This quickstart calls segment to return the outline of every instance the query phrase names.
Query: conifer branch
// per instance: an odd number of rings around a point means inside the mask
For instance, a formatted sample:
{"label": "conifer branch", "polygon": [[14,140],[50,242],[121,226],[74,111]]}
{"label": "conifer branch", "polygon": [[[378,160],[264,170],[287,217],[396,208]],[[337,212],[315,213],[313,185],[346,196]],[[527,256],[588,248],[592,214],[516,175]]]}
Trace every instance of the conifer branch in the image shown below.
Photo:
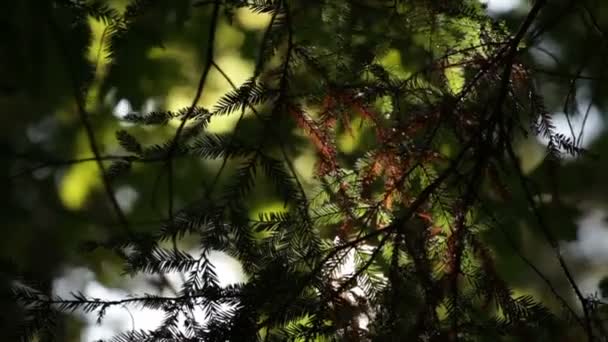
{"label": "conifer branch", "polygon": [[[106,248],[122,257],[126,274],[148,273],[165,279],[166,272],[178,272],[184,283],[171,296],[141,295],[114,300],[91,298],[78,292],[71,298],[52,297],[24,286],[12,286],[14,296],[26,312],[25,336],[50,331],[58,313],[95,313],[100,322],[110,306],[141,307],[164,312],[164,320],[155,330],[119,332],[112,341],[191,340],[229,341],[252,337],[269,341],[326,339],[355,341],[394,340],[405,336],[434,341],[486,338],[530,339],[556,335],[568,329],[561,323],[576,321],[591,342],[604,333],[599,301],[584,296],[560,251],[558,236],[553,235],[533,196],[544,188],[531,182],[523,173],[512,144],[519,134],[528,135],[527,125],[546,140],[551,168],[564,154],[583,155],[582,135],[569,137],[559,132],[548,107],[537,86],[535,76],[570,79],[565,108],[569,108],[578,79],[601,80],[584,75],[581,68],[572,75],[538,69],[518,56],[531,50],[521,42],[534,39],[551,25],[540,14],[549,2],[537,0],[513,34],[486,14],[477,1],[370,4],[357,0],[315,2],[311,5],[289,0],[199,0],[183,11],[204,7],[205,28],[193,30],[188,23],[166,37],[171,40],[179,32],[206,35],[197,88],[189,106],[179,110],[127,114],[123,121],[161,133],[173,119],[179,123],[167,141],[154,142],[123,129],[115,133],[124,154],[101,155],[85,105],[85,92],[90,76],[81,59],[91,42],[83,42],[81,52],[64,40],[64,27],[52,21],[65,13],[73,27],[84,27],[87,16],[107,23],[97,55],[106,45],[117,71],[131,48],[145,53],[151,46],[135,47],[129,41],[169,17],[154,0],[132,0],[121,15],[100,1],[58,1],[49,23],[71,79],[73,95],[93,156],[68,159],[14,153],[12,160],[33,167],[12,177],[42,169],[95,162],[101,170],[107,195],[127,233],[86,245],[87,249]],[[526,207],[539,228],[582,308],[580,315],[558,291],[548,275],[531,262],[491,213],[486,213],[486,191],[504,200],[513,198],[510,185],[523,190]],[[167,179],[165,216],[139,223],[160,224],[160,230],[134,234],[112,193],[111,180],[135,164],[163,163],[152,191],[153,202],[162,179]],[[214,57],[220,47],[221,27],[237,18],[246,37],[243,47],[250,50],[253,35],[238,11],[245,10],[271,17],[258,43],[254,74],[238,86]],[[518,296],[499,268],[506,261],[498,243],[483,238],[499,229],[516,256],[543,281],[562,308],[559,317],[531,296]],[[221,161],[221,166],[210,174],[202,194],[176,211],[175,202],[191,196],[176,188],[177,161]],[[241,284],[221,286],[221,275],[209,258],[210,250],[225,253],[239,261],[248,280]],[[198,107],[213,69],[231,86],[210,109]],[[312,180],[304,180],[291,159],[307,150],[316,156]],[[233,114],[237,120],[232,132],[217,134],[205,131],[210,119]],[[178,238],[196,239],[200,258],[178,249]],[[599,17],[584,15],[585,28],[602,36]],[[158,208],[152,203],[151,208],[136,207],[136,216]],[[207,318],[200,320],[194,312],[200,309]],[[273,208],[252,215],[271,202]],[[550,190],[557,197],[557,179]],[[273,207],[277,199],[284,207]]]}

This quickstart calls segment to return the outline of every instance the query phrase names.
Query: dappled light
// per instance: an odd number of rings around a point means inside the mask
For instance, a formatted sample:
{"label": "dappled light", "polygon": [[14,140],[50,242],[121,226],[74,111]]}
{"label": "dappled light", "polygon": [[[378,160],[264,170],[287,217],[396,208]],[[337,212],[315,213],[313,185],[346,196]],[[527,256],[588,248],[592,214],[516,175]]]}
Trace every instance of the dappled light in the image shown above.
{"label": "dappled light", "polygon": [[340,341],[605,341],[608,336],[608,71],[608,1],[494,0],[432,1],[420,0],[47,0],[7,2],[0,12],[4,45],[0,57],[1,150],[3,238],[0,242],[0,295],[5,299],[0,321],[6,340],[83,342]]}

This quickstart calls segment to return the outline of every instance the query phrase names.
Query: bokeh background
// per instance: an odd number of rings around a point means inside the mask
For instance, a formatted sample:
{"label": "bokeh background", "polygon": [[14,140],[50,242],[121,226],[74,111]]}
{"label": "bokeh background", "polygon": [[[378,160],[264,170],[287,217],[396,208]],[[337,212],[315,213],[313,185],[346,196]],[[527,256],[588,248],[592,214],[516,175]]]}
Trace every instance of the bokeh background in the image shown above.
{"label": "bokeh background", "polygon": [[[0,7],[0,190],[1,233],[0,237],[1,287],[0,332],[16,323],[7,294],[10,281],[17,273],[59,296],[79,291],[90,297],[116,299],[135,293],[171,293],[170,288],[163,288],[155,277],[124,277],[120,259],[107,250],[82,253],[82,242],[102,238],[121,232],[105,196],[96,162],[83,160],[92,157],[84,127],[78,118],[64,61],[45,23],[48,12],[36,1],[1,2]],[[608,133],[604,127],[608,105],[608,88],[605,80],[607,58],[608,2],[590,1],[551,1],[534,27],[540,32],[522,58],[533,66],[537,84],[554,116],[558,132],[573,137],[590,152],[590,157],[566,157],[558,174],[547,174],[544,146],[547,142],[533,136],[517,143],[525,172],[533,178],[550,199],[559,188],[560,202],[543,208],[584,293],[603,298],[604,277],[608,276],[608,157]],[[166,1],[141,19],[110,66],[103,43],[108,30],[105,22],[89,17],[90,32],[83,32],[82,40],[69,40],[70,47],[81,50],[86,46],[84,55],[95,67],[95,77],[86,100],[97,141],[105,156],[123,155],[114,133],[123,128],[148,144],[168,139],[180,123],[176,120],[162,129],[131,126],[120,119],[128,114],[181,109],[190,105],[204,59],[209,10],[202,7],[193,8],[190,0]],[[152,164],[135,164],[130,173],[113,180],[116,197],[134,229],[145,232],[155,230],[166,215],[166,167]],[[243,9],[232,12],[232,22],[222,16],[217,33],[215,60],[237,87],[254,74],[257,48],[270,17]],[[93,316],[78,313],[68,318],[58,330],[62,341],[93,341],[129,329],[154,329],[163,319],[161,312],[113,307],[99,325]],[[535,261],[568,298],[573,298],[549,246],[530,227],[530,216],[523,198],[520,203],[497,203],[491,208],[512,233],[526,256]],[[221,160],[200,162],[189,160],[176,163],[176,208],[189,202],[206,186],[220,166]],[[551,300],[543,283],[499,242],[495,242],[501,268],[518,292],[531,293]],[[514,0],[487,0],[487,13],[515,31],[530,7],[530,2]],[[246,281],[237,261],[218,251],[210,254],[223,284]],[[216,69],[212,69],[199,105],[211,108],[222,95],[233,88]],[[300,145],[292,151],[296,169],[307,187],[313,186],[314,148]],[[393,47],[380,59],[395,72],[409,73],[420,62],[403,58],[405,52]],[[214,118],[208,129],[216,134],[233,131],[239,115]],[[250,213],[281,209],[281,202],[265,195],[262,188]],[[357,134],[338,137],[341,149],[348,152],[358,149]],[[183,240],[179,247],[199,254],[194,242]],[[126,8],[127,0],[107,0],[117,11]],[[170,285],[179,287],[180,274],[168,274]]]}

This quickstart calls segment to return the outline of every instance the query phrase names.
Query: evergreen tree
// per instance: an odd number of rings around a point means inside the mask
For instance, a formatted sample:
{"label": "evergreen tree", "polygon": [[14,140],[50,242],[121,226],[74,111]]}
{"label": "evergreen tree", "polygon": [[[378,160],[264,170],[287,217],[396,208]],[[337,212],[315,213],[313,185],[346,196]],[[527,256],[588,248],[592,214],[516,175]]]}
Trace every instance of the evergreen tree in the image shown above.
{"label": "evergreen tree", "polygon": [[[83,254],[102,249],[120,256],[126,274],[185,272],[186,280],[173,296],[138,294],[117,301],[77,294],[64,299],[51,295],[46,285],[29,284],[26,275],[12,282],[11,294],[24,311],[22,338],[51,338],[63,314],[80,310],[96,313],[102,321],[108,308],[123,305],[164,311],[165,320],[155,331],[127,331],[116,336],[110,341],[410,341],[563,340],[562,336],[577,336],[593,342],[606,339],[602,303],[582,292],[564,258],[536,186],[523,169],[516,144],[530,136],[539,136],[548,141],[545,159],[548,170],[558,170],[563,155],[587,156],[579,141],[556,132],[545,96],[538,87],[537,68],[527,54],[548,24],[543,14],[552,1],[536,0],[515,28],[487,15],[479,1],[377,0],[230,0],[190,1],[133,0],[121,11],[100,0],[53,0],[35,4],[61,66],[62,78],[81,124],[99,174],[99,182],[121,232],[87,239]],[[99,104],[89,99],[115,88],[126,96],[139,90],[129,88],[127,60],[146,59],[134,53],[138,45],[161,46],[168,37],[199,42],[198,86],[187,107],[171,111],[132,112],[122,118],[123,127],[116,130],[116,140],[124,152],[107,156],[96,138],[99,128],[91,114]],[[242,84],[235,84],[216,59],[223,42],[220,31],[234,21],[235,12],[247,10],[271,18],[263,33],[247,42],[247,54],[255,59],[254,73]],[[532,225],[528,227],[550,247],[576,301],[569,300],[522,250],[514,230],[503,222],[497,207],[522,207]],[[116,184],[134,182],[128,173],[161,170],[155,195],[163,213],[152,229],[139,229],[121,206],[114,191]],[[506,255],[519,259],[546,284],[550,299],[517,294],[499,261]],[[241,262],[247,282],[221,287],[209,251],[223,251]],[[99,55],[107,70],[104,82],[96,83],[98,61],[91,60],[93,20],[105,25]],[[201,105],[212,73],[233,87],[212,106]],[[220,166],[199,171],[201,188],[190,188],[181,171],[211,160]],[[306,150],[314,153],[314,177],[305,180],[294,159]],[[229,133],[212,133],[207,127],[218,118],[234,115],[236,124]],[[260,197],[281,202],[281,207],[251,215]],[[190,256],[179,243],[196,240],[202,256]],[[167,29],[163,13],[171,9],[178,24]],[[192,309],[204,310],[208,320],[197,322]],[[354,269],[343,271],[346,260],[354,260]]]}

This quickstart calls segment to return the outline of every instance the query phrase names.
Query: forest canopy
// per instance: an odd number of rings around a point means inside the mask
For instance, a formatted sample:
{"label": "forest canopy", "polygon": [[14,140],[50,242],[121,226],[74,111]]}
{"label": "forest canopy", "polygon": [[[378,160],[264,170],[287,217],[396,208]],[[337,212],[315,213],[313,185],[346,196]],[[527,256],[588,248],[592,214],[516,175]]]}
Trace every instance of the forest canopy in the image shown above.
{"label": "forest canopy", "polygon": [[[1,244],[0,290],[3,306],[0,324],[9,341],[80,341],[90,319],[101,326],[116,307],[134,314],[143,309],[162,313],[162,320],[152,329],[117,329],[105,341],[571,341],[604,341],[608,336],[604,297],[608,296],[605,211],[608,189],[606,154],[608,135],[602,129],[608,94],[604,79],[608,42],[608,7],[598,0],[523,1],[516,11],[497,16],[481,1],[378,0],[49,0],[8,2],[0,5],[2,48],[0,59],[1,149],[4,234]],[[109,288],[124,288],[119,297],[96,297],[74,282],[67,294],[60,285],[71,268]],[[134,278],[146,284],[141,292],[129,285]],[[221,268],[217,260],[230,260],[233,269]],[[231,271],[238,280],[224,281]]]}

